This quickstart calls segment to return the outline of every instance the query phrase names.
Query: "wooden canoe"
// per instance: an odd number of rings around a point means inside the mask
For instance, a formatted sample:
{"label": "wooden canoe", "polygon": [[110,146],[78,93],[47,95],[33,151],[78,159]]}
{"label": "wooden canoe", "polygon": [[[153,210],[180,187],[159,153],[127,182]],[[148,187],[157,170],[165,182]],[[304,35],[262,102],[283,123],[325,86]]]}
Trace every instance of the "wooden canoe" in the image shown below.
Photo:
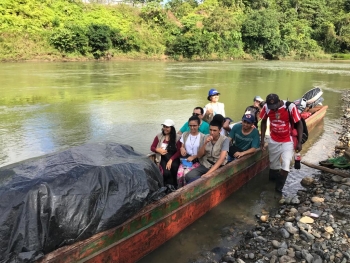
{"label": "wooden canoe", "polygon": [[[124,263],[135,262],[161,245],[199,218],[212,208],[220,203],[268,166],[268,152],[258,150],[255,154],[243,157],[230,163],[207,176],[204,176],[200,179],[177,190],[158,201],[147,206],[137,214],[121,225],[107,231],[97,234],[86,240],[67,246],[58,249],[46,255],[37,262],[61,263],[78,262],[113,262]],[[328,106],[323,106],[306,120],[309,131],[311,131],[322,119],[325,115]]]}

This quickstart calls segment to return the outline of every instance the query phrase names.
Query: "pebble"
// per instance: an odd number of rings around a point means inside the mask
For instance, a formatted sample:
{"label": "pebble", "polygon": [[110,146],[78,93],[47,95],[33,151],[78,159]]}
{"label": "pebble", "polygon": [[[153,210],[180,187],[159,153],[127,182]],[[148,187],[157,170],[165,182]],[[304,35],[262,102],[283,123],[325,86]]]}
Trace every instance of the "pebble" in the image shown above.
{"label": "pebble", "polygon": [[298,221],[302,223],[307,223],[311,224],[314,223],[314,219],[312,219],[312,218],[308,216],[305,216],[303,217]]}

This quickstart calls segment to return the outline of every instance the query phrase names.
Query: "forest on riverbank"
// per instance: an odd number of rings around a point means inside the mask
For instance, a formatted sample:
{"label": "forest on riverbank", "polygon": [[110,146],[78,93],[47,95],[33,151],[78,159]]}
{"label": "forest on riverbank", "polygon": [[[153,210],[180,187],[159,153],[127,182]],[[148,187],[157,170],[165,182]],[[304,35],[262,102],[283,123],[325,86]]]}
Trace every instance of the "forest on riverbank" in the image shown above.
{"label": "forest on riverbank", "polygon": [[130,58],[162,59],[166,58],[177,59],[344,59],[350,59],[350,0],[205,0],[201,2],[194,0],[171,0],[164,4],[156,1],[135,0],[115,3],[85,3],[80,0],[2,0],[0,4],[0,60],[5,61],[32,60],[68,60]]}

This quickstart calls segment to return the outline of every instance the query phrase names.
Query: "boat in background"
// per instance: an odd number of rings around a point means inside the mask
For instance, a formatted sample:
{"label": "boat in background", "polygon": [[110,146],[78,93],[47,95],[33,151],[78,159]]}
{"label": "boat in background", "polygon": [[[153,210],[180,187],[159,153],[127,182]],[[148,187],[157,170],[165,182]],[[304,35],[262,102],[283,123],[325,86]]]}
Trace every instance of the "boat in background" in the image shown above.
{"label": "boat in background", "polygon": [[[83,241],[67,246],[58,249],[46,255],[37,262],[63,263],[78,262],[108,262],[129,263],[137,261],[170,239],[199,218],[212,208],[216,206],[262,171],[269,166],[268,152],[259,150],[255,154],[242,157],[228,164],[208,175],[203,176],[199,179],[179,189],[156,202],[149,205],[144,208],[137,214],[119,226],[101,233],[95,235]],[[313,114],[306,121],[309,132],[322,120],[326,113],[328,106],[318,106],[313,109]]]}

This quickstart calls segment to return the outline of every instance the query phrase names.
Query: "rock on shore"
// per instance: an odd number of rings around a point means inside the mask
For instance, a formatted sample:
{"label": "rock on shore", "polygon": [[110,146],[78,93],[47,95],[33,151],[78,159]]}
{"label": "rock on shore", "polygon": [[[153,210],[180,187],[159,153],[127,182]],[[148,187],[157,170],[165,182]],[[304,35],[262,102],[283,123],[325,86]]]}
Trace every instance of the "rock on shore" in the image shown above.
{"label": "rock on shore", "polygon": [[[350,262],[350,169],[341,171],[349,176],[343,177],[323,172],[318,177],[305,177],[301,183],[305,188],[298,191],[296,195],[282,198],[278,208],[271,212],[262,211],[261,215],[256,215],[256,225],[252,230],[239,233],[241,237],[239,244],[221,250],[223,256],[219,260],[214,257],[215,253],[208,253],[198,262],[245,263],[290,263],[294,262],[313,263],[326,263],[330,262],[343,263]],[[343,129],[340,134],[334,153],[335,157],[344,155],[350,157],[350,91],[345,91],[342,95],[344,116],[342,116],[341,123]]]}
{"label": "rock on shore", "polygon": [[[258,263],[268,262],[273,263],[289,263],[294,262],[317,263],[331,262],[342,263],[350,262],[350,169],[341,171],[349,175],[349,179],[328,173],[323,173],[317,178],[308,177],[303,179],[304,190],[299,190],[297,195],[280,199],[280,208],[268,215],[257,215],[257,224],[253,230],[242,233],[243,237],[239,245],[233,247],[221,258],[220,262],[235,263],[253,262]],[[348,155],[350,144],[350,91],[345,91],[342,96],[344,113],[341,122],[343,128],[335,149],[335,156]]]}

